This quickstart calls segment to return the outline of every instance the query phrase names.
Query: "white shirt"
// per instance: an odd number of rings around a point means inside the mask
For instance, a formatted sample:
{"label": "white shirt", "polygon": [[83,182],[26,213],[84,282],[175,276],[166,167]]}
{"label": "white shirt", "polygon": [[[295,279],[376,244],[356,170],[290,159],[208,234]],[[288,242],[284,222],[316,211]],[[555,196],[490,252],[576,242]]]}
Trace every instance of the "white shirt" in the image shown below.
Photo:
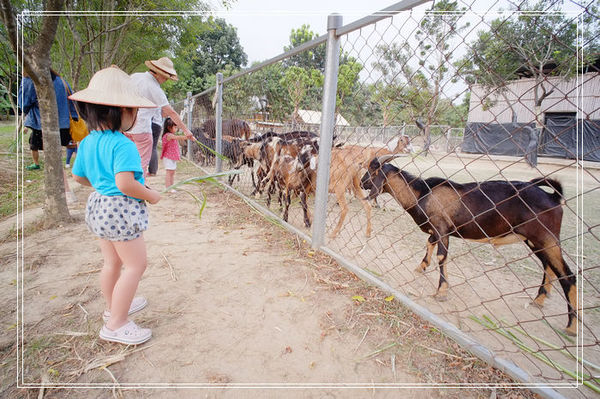
{"label": "white shirt", "polygon": [[131,134],[150,133],[152,132],[151,126],[153,117],[157,120],[162,117],[162,113],[161,108],[169,104],[166,96],[155,77],[149,72],[145,72],[141,73],[135,73],[131,75],[132,82],[138,91],[138,94],[147,98],[158,106],[158,108],[139,108],[135,126],[127,133]]}

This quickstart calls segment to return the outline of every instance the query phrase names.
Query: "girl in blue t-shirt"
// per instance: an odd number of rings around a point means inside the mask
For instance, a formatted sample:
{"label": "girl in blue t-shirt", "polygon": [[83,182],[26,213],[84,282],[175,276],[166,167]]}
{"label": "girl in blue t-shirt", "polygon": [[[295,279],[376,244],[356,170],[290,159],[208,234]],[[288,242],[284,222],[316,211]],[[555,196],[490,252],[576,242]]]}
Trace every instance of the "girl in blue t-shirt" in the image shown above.
{"label": "girl in blue t-shirt", "polygon": [[107,304],[103,316],[105,323],[100,332],[100,339],[127,344],[140,344],[151,338],[151,329],[138,327],[133,321],[128,320],[128,315],[143,309],[148,301],[142,297],[134,297],[140,280],[147,266],[146,247],[142,232],[148,228],[148,215],[146,203],[155,204],[162,198],[158,192],[145,186],[140,156],[134,143],[122,134],[135,124],[138,108],[156,107],[151,101],[138,95],[128,75],[117,67],[113,66],[99,71],[92,77],[87,88],[73,94],[69,98],[77,102],[81,114],[91,133],[80,142],[77,157],[73,166],[73,176],[76,182],[95,188],[87,200],[85,220],[90,230],[99,237],[100,247],[105,262],[100,275],[101,290]]}

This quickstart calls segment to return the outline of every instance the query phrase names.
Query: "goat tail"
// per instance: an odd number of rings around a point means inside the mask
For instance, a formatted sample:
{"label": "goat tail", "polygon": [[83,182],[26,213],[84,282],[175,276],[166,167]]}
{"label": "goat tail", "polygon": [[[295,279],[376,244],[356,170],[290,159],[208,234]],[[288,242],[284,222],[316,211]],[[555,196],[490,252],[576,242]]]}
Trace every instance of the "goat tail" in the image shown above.
{"label": "goat tail", "polygon": [[538,186],[546,186],[551,188],[555,191],[551,195],[552,199],[559,203],[564,204],[565,201],[563,195],[563,191],[562,186],[560,182],[554,179],[546,177],[539,177],[541,178],[536,178],[530,181],[533,185]]}

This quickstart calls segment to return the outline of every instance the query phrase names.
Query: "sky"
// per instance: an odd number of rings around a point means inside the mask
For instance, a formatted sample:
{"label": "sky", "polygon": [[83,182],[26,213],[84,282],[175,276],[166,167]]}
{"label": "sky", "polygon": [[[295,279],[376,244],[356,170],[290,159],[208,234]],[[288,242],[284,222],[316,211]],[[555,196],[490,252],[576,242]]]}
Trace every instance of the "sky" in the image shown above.
{"label": "sky", "polygon": [[296,29],[305,24],[310,25],[310,29],[319,36],[327,33],[327,16],[333,13],[341,14],[345,25],[388,7],[399,2],[392,0],[246,0],[238,0],[227,10],[215,0],[212,0],[213,8],[217,10],[217,16],[223,18],[230,24],[236,27],[240,42],[248,57],[248,66],[257,61],[264,61],[284,52],[284,46],[289,45],[289,37],[292,29]]}

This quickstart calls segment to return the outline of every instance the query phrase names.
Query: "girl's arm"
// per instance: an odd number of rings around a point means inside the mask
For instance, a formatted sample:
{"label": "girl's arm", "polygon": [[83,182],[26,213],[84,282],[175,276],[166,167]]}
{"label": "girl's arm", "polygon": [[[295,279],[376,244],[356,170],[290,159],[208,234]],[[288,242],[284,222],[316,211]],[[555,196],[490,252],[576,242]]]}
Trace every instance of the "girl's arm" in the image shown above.
{"label": "girl's arm", "polygon": [[190,139],[188,136],[184,136],[176,135],[172,133],[168,133],[166,137],[167,137],[167,140],[173,140],[184,141]]}
{"label": "girl's arm", "polygon": [[148,188],[135,180],[133,172],[120,172],[116,174],[115,179],[116,185],[122,193],[128,196],[148,201],[151,204],[155,204],[160,201],[161,197],[159,192]]}
{"label": "girl's arm", "polygon": [[80,176],[73,174],[72,174],[74,181],[82,185],[91,187],[92,186],[88,179],[85,177]]}

